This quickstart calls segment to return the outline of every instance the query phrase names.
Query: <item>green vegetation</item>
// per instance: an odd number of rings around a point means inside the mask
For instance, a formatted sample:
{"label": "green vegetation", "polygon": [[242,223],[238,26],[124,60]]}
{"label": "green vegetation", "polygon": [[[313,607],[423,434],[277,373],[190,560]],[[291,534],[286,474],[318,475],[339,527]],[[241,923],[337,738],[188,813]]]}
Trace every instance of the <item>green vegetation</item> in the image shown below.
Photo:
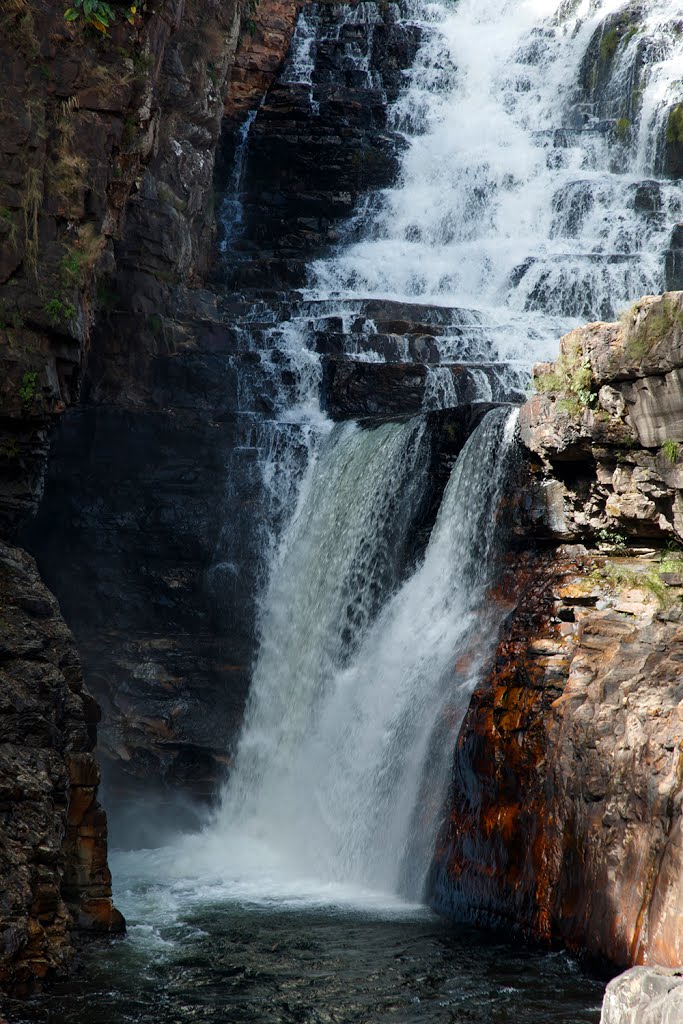
{"label": "green vegetation", "polygon": [[60,275],[65,284],[81,285],[83,282],[85,258],[84,254],[72,248],[68,252],[62,259],[60,263]]}
{"label": "green vegetation", "polygon": [[7,460],[12,460],[18,457],[20,451],[18,443],[15,439],[5,439],[0,442],[0,458]]}
{"label": "green vegetation", "polygon": [[54,297],[45,303],[43,310],[54,327],[68,323],[74,319],[76,315],[76,308],[71,302]]}
{"label": "green vegetation", "polygon": [[[111,25],[116,19],[116,15],[110,5],[103,0],[74,0],[73,6],[68,7],[63,14],[66,21],[75,21],[80,20],[103,34],[107,34]],[[130,23],[134,23],[137,10],[136,4],[131,4],[124,14],[124,18]]]}
{"label": "green vegetation", "polygon": [[26,371],[22,377],[21,384],[19,390],[19,394],[22,404],[27,405],[32,401],[36,394],[38,377],[38,373],[34,371]]}
{"label": "green vegetation", "polygon": [[661,447],[662,454],[671,464],[675,464],[678,460],[680,449],[679,444],[675,441],[667,438],[663,443]]}
{"label": "green vegetation", "polygon": [[628,310],[621,314],[620,319],[628,333],[625,349],[627,356],[634,361],[642,361],[655,345],[662,341],[677,325],[683,327],[683,311],[675,307],[674,300],[663,298],[659,304],[653,302],[648,312],[634,330],[634,322],[642,307],[640,301],[633,304]]}
{"label": "green vegetation", "polygon": [[621,39],[618,28],[614,27],[603,34],[600,43],[600,55],[603,61],[610,61],[614,55]]}
{"label": "green vegetation", "polygon": [[593,390],[594,384],[590,361],[582,352],[579,344],[575,343],[569,351],[562,352],[554,365],[554,370],[533,379],[537,391],[558,394],[560,408],[574,415],[578,415],[597,401],[597,395]]}
{"label": "green vegetation", "polygon": [[638,25],[630,24],[628,14],[622,14],[617,21],[610,29],[603,33],[600,42],[600,56],[603,62],[607,62],[611,61],[620,45],[626,45],[630,40],[638,31]]}
{"label": "green vegetation", "polygon": [[666,141],[668,145],[683,146],[683,103],[680,103],[671,109],[668,117],[666,131]]}
{"label": "green vegetation", "polygon": [[154,336],[158,335],[162,332],[163,326],[162,317],[158,314],[152,314],[147,317],[147,324],[150,331]]}
{"label": "green vegetation", "polygon": [[595,535],[599,544],[608,547],[616,552],[622,552],[626,551],[628,546],[626,535],[612,528],[606,528],[596,531]]}
{"label": "green vegetation", "polygon": [[628,118],[622,117],[615,122],[614,128],[617,138],[621,141],[625,141],[630,134],[631,122]]}
{"label": "green vegetation", "polygon": [[646,591],[656,600],[660,607],[666,607],[674,602],[675,597],[661,578],[661,572],[670,570],[664,570],[660,567],[641,572],[612,563],[606,563],[602,567],[594,569],[587,577],[592,584],[602,587],[617,593],[625,589],[638,589]]}

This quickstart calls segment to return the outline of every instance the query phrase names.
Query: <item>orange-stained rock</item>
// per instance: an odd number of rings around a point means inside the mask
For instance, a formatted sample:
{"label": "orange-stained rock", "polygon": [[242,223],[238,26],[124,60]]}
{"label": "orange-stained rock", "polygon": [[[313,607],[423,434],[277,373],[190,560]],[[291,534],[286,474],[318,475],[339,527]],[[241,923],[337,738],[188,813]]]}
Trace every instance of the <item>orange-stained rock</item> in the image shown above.
{"label": "orange-stained rock", "polygon": [[248,111],[259,103],[274,79],[287,53],[298,13],[303,3],[291,0],[260,0],[253,11],[244,10],[242,21],[242,30],[235,56],[225,103],[225,115],[238,121],[242,120]]}
{"label": "orange-stained rock", "polygon": [[[429,882],[430,899],[435,908],[460,919],[505,922],[542,941],[562,944],[624,966],[636,963],[678,964],[683,962],[683,825],[680,814],[683,791],[683,641],[680,624],[683,614],[679,590],[670,608],[660,609],[652,596],[629,615],[615,611],[620,596],[606,579],[596,584],[602,608],[583,606],[584,578],[605,560],[588,556],[570,560],[561,555],[537,566],[533,587],[524,579],[518,591],[519,607],[508,622],[487,682],[474,694],[457,742],[448,822],[442,830]],[[573,628],[559,638],[558,618]],[[562,657],[542,656],[560,643]]]}

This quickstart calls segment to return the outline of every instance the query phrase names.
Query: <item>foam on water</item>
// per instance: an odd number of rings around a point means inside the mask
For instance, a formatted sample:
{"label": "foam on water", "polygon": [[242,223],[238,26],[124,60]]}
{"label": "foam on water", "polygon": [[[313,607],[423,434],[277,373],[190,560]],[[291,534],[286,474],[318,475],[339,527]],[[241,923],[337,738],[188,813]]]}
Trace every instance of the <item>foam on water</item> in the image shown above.
{"label": "foam on water", "polygon": [[[274,388],[273,414],[248,441],[259,452],[267,502],[263,546],[268,573],[259,622],[260,648],[236,762],[217,818],[201,836],[186,837],[169,849],[115,859],[119,883],[147,893],[161,920],[189,901],[229,900],[297,906],[339,904],[385,913],[412,913],[431,854],[455,733],[488,651],[476,637],[497,635],[484,598],[497,544],[497,510],[505,481],[512,426],[496,413],[475,432],[457,462],[423,559],[403,579],[401,554],[422,498],[427,467],[425,425],[419,420],[364,429],[352,424],[333,427],[319,408],[321,365],[310,344],[315,317],[340,316],[346,332],[372,296],[424,304],[424,323],[439,323],[440,359],[495,363],[489,375],[475,368],[478,400],[487,401],[512,380],[517,388],[533,360],[554,356],[561,332],[583,320],[611,316],[640,295],[664,287],[664,254],[672,226],[683,214],[680,188],[660,178],[663,129],[683,63],[683,38],[668,0],[644,0],[634,32],[620,40],[601,88],[586,89],[586,77],[608,17],[626,8],[622,0],[459,0],[458,4],[415,2],[406,16],[422,27],[422,41],[403,93],[390,112],[391,126],[406,138],[399,181],[359,210],[334,254],[313,264],[300,318],[269,328],[259,357],[262,377],[239,382],[245,411],[256,405],[263,380]],[[314,92],[317,29],[315,5],[309,5],[299,19],[284,78]],[[450,369],[431,366],[424,409],[442,408],[455,402]],[[367,46],[350,36],[345,60],[367,87],[375,86]],[[377,327],[368,315],[352,354],[367,361],[382,358],[371,346]],[[230,199],[239,221],[241,180],[250,122],[243,129]],[[370,39],[378,20],[376,5],[364,2],[339,14],[365,23]],[[453,674],[458,654],[467,667]]]}

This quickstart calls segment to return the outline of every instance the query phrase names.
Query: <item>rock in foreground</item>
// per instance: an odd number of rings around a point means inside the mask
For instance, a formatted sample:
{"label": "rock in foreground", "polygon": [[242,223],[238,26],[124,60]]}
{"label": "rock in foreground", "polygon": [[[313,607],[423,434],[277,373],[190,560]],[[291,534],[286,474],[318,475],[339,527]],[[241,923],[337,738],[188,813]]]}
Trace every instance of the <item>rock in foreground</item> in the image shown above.
{"label": "rock in foreground", "polygon": [[602,1009],[601,1024],[679,1024],[683,1019],[683,970],[636,967],[613,979],[607,987]]}

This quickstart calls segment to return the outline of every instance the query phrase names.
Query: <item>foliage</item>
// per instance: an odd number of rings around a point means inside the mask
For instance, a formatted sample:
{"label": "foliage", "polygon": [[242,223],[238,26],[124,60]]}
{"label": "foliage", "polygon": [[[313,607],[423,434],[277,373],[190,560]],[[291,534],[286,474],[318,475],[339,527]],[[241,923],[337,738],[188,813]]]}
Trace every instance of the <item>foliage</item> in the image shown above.
{"label": "foliage", "polygon": [[589,358],[582,355],[580,347],[575,345],[569,350],[561,353],[552,371],[534,378],[534,385],[539,392],[546,392],[558,394],[560,407],[570,413],[577,415],[587,408],[595,404],[597,397],[593,390],[594,382]]}
{"label": "foliage", "polygon": [[[82,20],[86,24],[91,26],[101,33],[106,34],[111,25],[116,19],[116,15],[111,6],[104,0],[74,0],[73,6],[68,7],[64,13],[65,20],[70,21]],[[129,23],[134,24],[137,8],[136,4],[131,4],[125,12],[124,17]]]}
{"label": "foliage", "polygon": [[23,404],[27,404],[31,402],[35,396],[37,388],[38,373],[34,371],[27,371],[23,374],[19,392],[19,396]]}
{"label": "foliage", "polygon": [[599,544],[610,548],[615,551],[623,551],[627,550],[627,539],[626,535],[612,528],[605,528],[596,531],[596,538]]}
{"label": "foliage", "polygon": [[53,326],[57,326],[63,323],[67,323],[75,318],[76,314],[76,307],[70,302],[53,296],[43,307],[45,313]]}
{"label": "foliage", "polygon": [[666,140],[667,144],[672,145],[683,146],[683,103],[680,103],[671,109],[668,117],[666,131]]}
{"label": "foliage", "polygon": [[670,463],[675,464],[678,460],[680,448],[679,443],[671,439],[666,439],[663,443],[661,447],[662,454]]}

